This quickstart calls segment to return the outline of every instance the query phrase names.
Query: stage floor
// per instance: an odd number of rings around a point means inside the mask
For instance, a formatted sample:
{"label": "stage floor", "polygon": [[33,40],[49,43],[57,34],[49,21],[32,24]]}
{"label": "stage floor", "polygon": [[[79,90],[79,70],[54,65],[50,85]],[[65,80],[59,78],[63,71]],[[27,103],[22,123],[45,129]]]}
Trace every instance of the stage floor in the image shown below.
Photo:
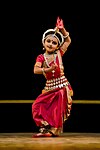
{"label": "stage floor", "polygon": [[59,150],[100,150],[100,133],[65,133],[61,134],[61,137],[43,138],[32,138],[32,135],[36,133],[0,133],[0,150],[56,150],[54,149]]}

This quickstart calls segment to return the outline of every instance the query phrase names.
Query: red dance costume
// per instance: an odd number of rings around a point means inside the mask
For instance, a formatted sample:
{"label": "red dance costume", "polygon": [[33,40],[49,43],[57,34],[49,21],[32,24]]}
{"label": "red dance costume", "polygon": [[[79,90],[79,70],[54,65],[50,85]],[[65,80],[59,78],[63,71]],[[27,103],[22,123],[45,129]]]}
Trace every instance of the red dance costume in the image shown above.
{"label": "red dance costume", "polygon": [[[44,88],[41,94],[37,97],[35,101],[32,105],[32,110],[33,118],[37,126],[38,126],[41,128],[40,130],[42,134],[39,135],[42,136],[48,136],[47,133],[47,130],[50,134],[51,132],[53,136],[57,136],[61,133],[63,132],[63,124],[70,114],[70,112],[72,104],[72,100],[71,96],[73,96],[73,91],[70,84],[64,74],[64,68],[62,62],[63,51],[61,50],[57,50],[57,51],[54,55],[55,60],[49,63],[47,59],[48,59],[45,55],[45,53],[43,54],[38,55],[36,62],[41,62],[43,67],[49,67],[55,61],[58,66],[54,72],[53,71],[51,72],[45,73],[46,83]],[[46,132],[44,132],[45,130]]]}

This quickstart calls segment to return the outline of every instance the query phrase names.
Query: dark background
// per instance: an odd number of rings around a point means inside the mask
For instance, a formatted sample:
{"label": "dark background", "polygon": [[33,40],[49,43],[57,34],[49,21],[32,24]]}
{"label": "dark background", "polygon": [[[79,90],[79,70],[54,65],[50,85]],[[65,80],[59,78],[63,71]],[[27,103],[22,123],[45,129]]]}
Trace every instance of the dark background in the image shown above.
{"label": "dark background", "polygon": [[65,28],[69,31],[72,42],[68,49],[68,50],[63,58],[65,69],[65,74],[72,86],[74,91],[73,99],[85,100],[95,100],[95,99],[99,100],[100,98],[99,83],[100,85],[99,70],[99,64],[100,60],[99,53],[100,45],[99,47],[100,40],[99,35],[99,11],[97,2],[88,4],[85,1],[84,3],[74,2],[70,3],[61,1],[63,2],[58,3],[50,2],[42,3],[38,2],[30,3],[13,3],[12,5],[9,3],[2,4],[1,17],[0,15],[1,25],[0,30],[1,34],[0,54],[0,86],[1,90],[0,91],[0,100],[31,100],[36,98],[41,91],[44,86],[45,80],[42,75],[34,75],[32,71],[34,66],[35,60],[38,54],[43,53],[42,46],[42,36],[45,30],[55,27],[57,17],[60,16],[64,20]]}
{"label": "dark background", "polygon": [[[100,72],[99,74],[100,66],[100,57],[99,53],[100,47],[100,27],[99,20],[100,16],[99,9],[100,11],[99,5],[96,1],[91,2],[73,1],[47,1],[17,2],[7,2],[1,3],[0,24],[0,100],[34,100],[41,92],[42,88],[44,87],[45,81],[44,77],[41,75],[33,75],[33,68],[36,58],[38,54],[43,53],[42,46],[42,36],[45,30],[55,27],[57,17],[60,16],[64,20],[65,28],[69,31],[72,42],[63,58],[63,62],[65,67],[65,74],[71,84],[73,88],[74,92],[73,100],[100,100],[100,92],[99,88],[100,82]],[[37,129],[33,120],[32,115],[31,109],[32,103],[15,103],[11,103],[0,103],[0,132],[35,132]],[[72,108],[71,115],[68,121],[64,125],[64,132],[100,132],[100,124],[98,121],[98,117],[100,113],[100,104],[77,104],[73,103]]]}

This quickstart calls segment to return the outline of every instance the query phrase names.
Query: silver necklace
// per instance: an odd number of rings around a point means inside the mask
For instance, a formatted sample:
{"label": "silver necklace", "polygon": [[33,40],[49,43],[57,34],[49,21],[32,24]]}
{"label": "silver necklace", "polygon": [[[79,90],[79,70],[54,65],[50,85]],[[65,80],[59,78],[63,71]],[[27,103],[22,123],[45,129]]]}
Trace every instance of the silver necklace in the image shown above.
{"label": "silver necklace", "polygon": [[[50,65],[49,64],[46,56],[51,56],[48,54],[44,53],[44,57],[47,67],[51,68],[50,67]],[[54,63],[56,63],[56,54],[53,54],[54,58]],[[54,76],[55,70],[52,70],[52,76]]]}

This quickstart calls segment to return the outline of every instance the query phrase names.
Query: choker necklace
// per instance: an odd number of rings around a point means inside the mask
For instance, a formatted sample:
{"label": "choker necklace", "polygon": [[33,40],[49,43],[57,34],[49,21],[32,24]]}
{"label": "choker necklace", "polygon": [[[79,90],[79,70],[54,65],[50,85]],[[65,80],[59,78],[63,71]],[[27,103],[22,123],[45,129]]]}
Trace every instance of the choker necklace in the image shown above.
{"label": "choker necklace", "polygon": [[53,51],[55,52],[52,52],[48,53],[50,52],[46,53],[45,51],[46,56],[47,55],[57,54],[57,50]]}

